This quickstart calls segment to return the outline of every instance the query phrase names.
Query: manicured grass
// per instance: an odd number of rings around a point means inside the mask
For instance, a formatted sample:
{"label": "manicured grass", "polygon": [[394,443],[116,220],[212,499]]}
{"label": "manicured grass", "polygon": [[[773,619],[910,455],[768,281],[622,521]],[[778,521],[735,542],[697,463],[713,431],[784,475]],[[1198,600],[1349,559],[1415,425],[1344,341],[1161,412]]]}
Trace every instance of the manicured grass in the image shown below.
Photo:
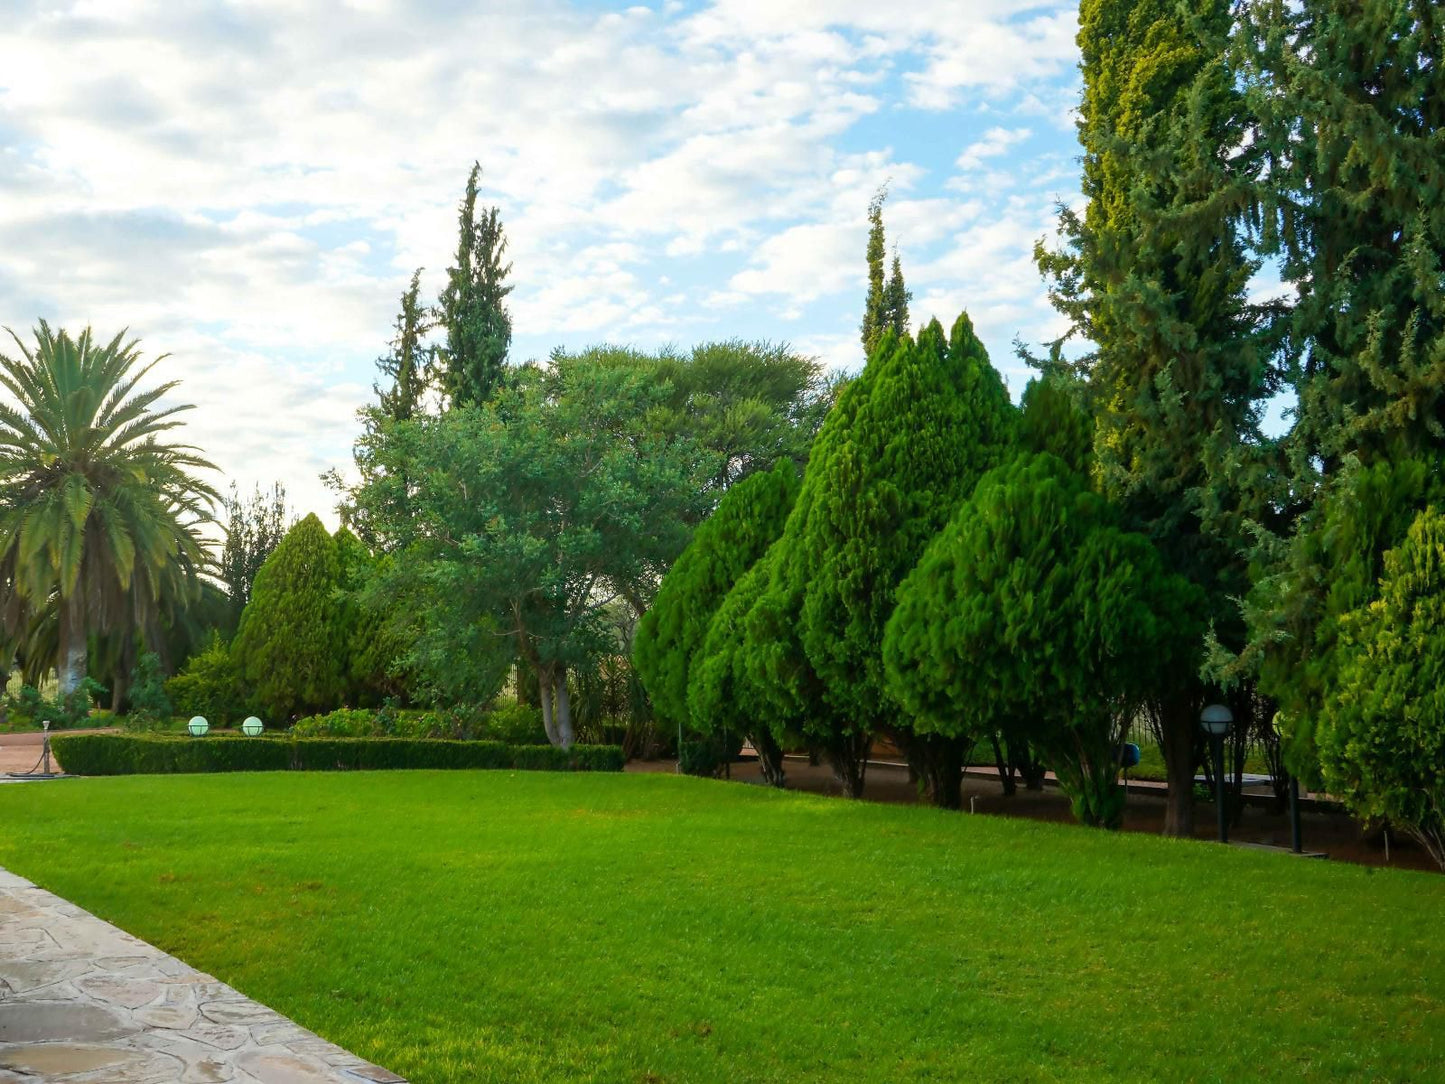
{"label": "manicured grass", "polygon": [[420,1084],[437,1081],[1055,1080],[1430,1079],[1445,1062],[1445,878],[1015,820],[832,800],[665,775],[589,776],[487,772],[121,777],[0,787],[0,862]]}

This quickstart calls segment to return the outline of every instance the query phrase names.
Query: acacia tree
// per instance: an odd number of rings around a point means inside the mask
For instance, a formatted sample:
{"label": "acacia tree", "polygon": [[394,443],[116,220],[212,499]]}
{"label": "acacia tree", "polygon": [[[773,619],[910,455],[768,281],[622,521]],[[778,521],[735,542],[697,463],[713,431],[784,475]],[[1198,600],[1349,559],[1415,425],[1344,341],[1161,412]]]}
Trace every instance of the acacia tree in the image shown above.
{"label": "acacia tree", "polygon": [[494,695],[515,659],[535,675],[548,738],[565,747],[574,740],[567,672],[617,647],[604,618],[615,599],[638,600],[645,606],[662,574],[681,551],[706,499],[703,488],[717,461],[688,438],[658,433],[647,420],[670,390],[646,370],[561,357],[546,369],[525,366],[489,403],[390,426],[364,437],[366,454],[380,468],[371,478],[393,476],[401,463],[418,479],[404,516],[384,492],[378,500],[365,475],[351,496],[393,546],[391,563],[379,573],[381,592],[409,599],[418,614],[403,661],[432,693],[443,700],[482,702]]}
{"label": "acacia tree", "polygon": [[340,704],[346,691],[345,643],[339,638],[337,612],[341,583],[337,542],[313,513],[291,528],[257,574],[250,603],[245,608],[231,649],[233,661],[249,692],[274,723],[281,723],[295,716],[332,710]]}
{"label": "acacia tree", "polygon": [[[75,338],[40,321],[33,350],[10,331],[20,357],[0,357],[0,385],[14,401],[0,404],[0,582],[8,588],[0,599],[0,627],[29,643],[28,663],[56,661],[61,696],[74,694],[86,676],[90,640],[101,635],[139,632],[148,642],[159,642],[162,620],[200,596],[200,573],[210,559],[198,528],[209,519],[216,494],[195,472],[214,469],[195,448],[170,441],[189,405],[158,406],[178,382],[137,390],[161,358],[143,364],[135,341],[124,342],[124,332],[103,345],[87,329]],[[54,612],[54,638],[37,636],[50,626],[49,613]]]}
{"label": "acacia tree", "polygon": [[986,474],[898,589],[898,605],[887,626],[883,652],[890,690],[915,719],[916,730],[971,741],[992,728],[1041,750],[1083,823],[1117,827],[1123,803],[1117,791],[1118,745],[1127,726],[1175,655],[1199,636],[1199,626],[1188,612],[1191,589],[1186,580],[1166,575],[1154,547],[1141,534],[1119,531],[1108,503],[1087,488],[1087,479],[1050,454],[1026,454]]}
{"label": "acacia tree", "polygon": [[749,618],[755,680],[776,690],[776,719],[799,718],[802,733],[826,753],[847,794],[860,795],[873,734],[887,729],[901,744],[934,801],[956,805],[963,750],[954,743],[913,732],[884,688],[881,657],[883,628],[892,610],[896,587],[980,475],[1006,454],[1014,439],[1015,411],[966,314],[959,316],[948,339],[936,320],[921,332],[917,343],[888,331],[862,374],[846,389],[821,430],[798,497],[770,566],[768,586]]}
{"label": "acacia tree", "polygon": [[732,587],[778,537],[798,491],[797,471],[786,459],[769,472],[755,473],[729,490],[664,576],[651,606],[639,621],[633,644],[633,660],[659,718],[673,728],[703,729],[690,716],[688,690],[693,663],[715,614]]}
{"label": "acacia tree", "polygon": [[[1228,0],[1210,0],[1187,7],[1168,0],[1085,0],[1079,13],[1083,84],[1079,123],[1086,207],[1083,214],[1061,213],[1062,252],[1036,251],[1055,305],[1093,347],[1081,362],[1096,410],[1095,467],[1106,496],[1120,504],[1128,526],[1144,531],[1160,548],[1168,565],[1204,589],[1215,634],[1234,650],[1242,646],[1244,631],[1236,600],[1247,588],[1247,523],[1272,521],[1263,469],[1269,449],[1258,430],[1262,405],[1278,384],[1257,308],[1248,301],[1247,286],[1257,266],[1244,242],[1255,156],[1245,133],[1248,118],[1224,49],[1233,18]],[[1203,642],[1193,657],[1183,657],[1149,710],[1166,764],[1169,789],[1165,832],[1191,835],[1193,779],[1199,749],[1198,710],[1210,692],[1200,676]]]}

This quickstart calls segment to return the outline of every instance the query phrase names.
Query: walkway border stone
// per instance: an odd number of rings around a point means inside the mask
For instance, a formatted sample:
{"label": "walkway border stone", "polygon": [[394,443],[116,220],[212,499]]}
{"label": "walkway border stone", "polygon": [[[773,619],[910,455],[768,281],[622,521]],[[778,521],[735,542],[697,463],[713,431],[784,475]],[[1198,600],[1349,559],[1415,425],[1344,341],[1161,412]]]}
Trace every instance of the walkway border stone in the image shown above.
{"label": "walkway border stone", "polygon": [[310,1084],[406,1084],[403,1078],[353,1055],[224,984],[22,878],[0,868],[0,1084]]}

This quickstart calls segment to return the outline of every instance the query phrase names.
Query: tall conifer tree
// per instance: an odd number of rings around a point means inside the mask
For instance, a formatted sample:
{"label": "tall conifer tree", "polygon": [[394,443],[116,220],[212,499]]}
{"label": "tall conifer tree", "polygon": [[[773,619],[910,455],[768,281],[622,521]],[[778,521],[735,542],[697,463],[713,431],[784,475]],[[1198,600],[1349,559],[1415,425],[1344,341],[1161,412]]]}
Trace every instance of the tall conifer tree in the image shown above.
{"label": "tall conifer tree", "polygon": [[431,328],[431,315],[419,299],[421,269],[417,269],[401,298],[390,353],[377,360],[377,367],[387,383],[374,385],[382,414],[395,421],[409,421],[420,411],[424,394],[431,383],[432,350],[424,341]]}
{"label": "tall conifer tree", "polygon": [[[1258,315],[1246,299],[1246,286],[1255,269],[1241,238],[1248,193],[1241,100],[1223,54],[1232,16],[1226,0],[1204,0],[1189,10],[1168,0],[1084,0],[1080,13],[1083,89],[1079,125],[1086,210],[1061,215],[1062,252],[1037,252],[1056,306],[1094,347],[1082,362],[1096,410],[1095,470],[1105,494],[1123,503],[1127,524],[1148,534],[1171,567],[1204,589],[1218,632],[1237,647],[1243,632],[1234,598],[1244,590],[1243,522],[1260,514],[1241,482],[1256,477],[1242,463],[1242,452],[1263,447],[1259,431],[1261,402],[1274,388],[1268,353],[1260,344]],[[1210,692],[1196,675],[1201,658],[1183,660],[1171,684],[1174,693],[1151,705],[1171,785],[1166,832],[1190,835],[1199,707]]]}
{"label": "tall conifer tree", "polygon": [[861,339],[866,359],[870,359],[889,324],[889,301],[885,271],[887,252],[882,210],[887,195],[886,188],[880,188],[873,197],[868,207],[869,235],[866,253],[869,283],[861,329]]}
{"label": "tall conifer tree", "polygon": [[500,382],[511,341],[512,327],[505,301],[513,286],[505,284],[512,264],[503,262],[507,245],[497,207],[478,213],[476,207],[481,169],[474,163],[459,211],[459,238],[455,266],[448,270],[448,281],[440,299],[439,320],[446,332],[442,381],[452,406],[474,405],[490,400]]}

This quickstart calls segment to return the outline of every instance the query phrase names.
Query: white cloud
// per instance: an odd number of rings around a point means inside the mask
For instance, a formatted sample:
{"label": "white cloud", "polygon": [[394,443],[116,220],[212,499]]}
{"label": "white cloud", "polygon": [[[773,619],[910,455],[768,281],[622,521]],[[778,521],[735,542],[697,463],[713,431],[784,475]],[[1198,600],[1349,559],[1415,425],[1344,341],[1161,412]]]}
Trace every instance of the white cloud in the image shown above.
{"label": "white cloud", "polygon": [[325,6],[274,0],[221,8],[155,0],[99,0],[62,6],[16,3],[0,27],[0,323],[25,330],[37,319],[133,331],[148,349],[170,351],[206,451],[242,483],[284,478],[301,508],[329,508],[315,474],[347,461],[356,408],[370,395],[371,363],[389,338],[395,303],[413,267],[425,266],[424,289],[439,289],[455,243],[456,200],[472,160],[484,164],[483,201],[501,207],[515,267],[513,305],[520,356],[543,353],[552,342],[610,338],[647,345],[705,335],[797,336],[833,359],[856,354],[856,323],[867,197],[891,177],[888,223],[924,307],[969,295],[1009,326],[1039,318],[1040,285],[1024,273],[1042,199],[999,203],[1016,192],[952,191],[931,150],[968,141],[977,123],[960,113],[966,95],[988,103],[990,130],[971,142],[979,162],[1009,164],[1025,114],[1046,141],[1071,100],[1073,7],[1034,0],[925,0],[899,7],[868,0],[716,0],[695,11],[672,1],[600,12],[561,0],[497,0],[486,5],[365,0]]}

